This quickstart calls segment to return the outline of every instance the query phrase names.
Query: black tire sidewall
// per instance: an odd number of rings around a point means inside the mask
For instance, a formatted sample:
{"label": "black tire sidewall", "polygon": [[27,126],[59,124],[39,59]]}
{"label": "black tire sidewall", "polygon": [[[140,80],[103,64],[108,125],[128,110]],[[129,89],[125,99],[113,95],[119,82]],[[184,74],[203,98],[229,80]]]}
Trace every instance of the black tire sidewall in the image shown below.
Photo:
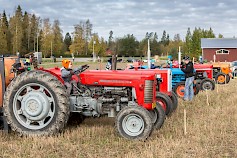
{"label": "black tire sidewall", "polygon": [[174,108],[172,101],[169,96],[159,92],[157,92],[156,95],[156,99],[160,99],[164,101],[166,105],[165,115],[166,114],[168,116],[173,112]]}

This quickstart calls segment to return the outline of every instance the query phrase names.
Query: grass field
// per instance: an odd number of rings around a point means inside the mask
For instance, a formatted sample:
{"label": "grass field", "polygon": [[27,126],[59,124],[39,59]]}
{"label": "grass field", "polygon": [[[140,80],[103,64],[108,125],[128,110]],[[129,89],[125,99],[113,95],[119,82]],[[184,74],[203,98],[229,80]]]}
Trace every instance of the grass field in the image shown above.
{"label": "grass field", "polygon": [[[179,106],[172,116],[167,118],[162,128],[157,131],[153,131],[152,135],[145,142],[137,141],[131,141],[123,139],[116,134],[114,128],[114,119],[105,117],[101,118],[89,118],[79,125],[69,124],[63,133],[53,137],[22,138],[13,133],[8,134],[0,133],[0,157],[32,157],[36,158],[41,157],[57,158],[66,157],[98,158],[102,157],[107,158],[117,157],[126,158],[135,158],[142,157],[146,158],[169,157],[181,158],[192,157],[204,158],[209,157],[217,158],[230,157],[237,157],[237,80],[231,80],[229,84],[225,85],[217,85],[215,91],[201,92],[190,102],[185,102],[179,99]],[[187,133],[184,135],[184,110],[186,111],[187,117]],[[91,69],[100,68],[100,64],[95,64],[89,63]],[[127,64],[123,63],[117,67],[123,67]],[[81,63],[75,63],[75,65],[81,65]],[[53,67],[49,63],[47,67]],[[62,65],[58,62],[58,66]]]}

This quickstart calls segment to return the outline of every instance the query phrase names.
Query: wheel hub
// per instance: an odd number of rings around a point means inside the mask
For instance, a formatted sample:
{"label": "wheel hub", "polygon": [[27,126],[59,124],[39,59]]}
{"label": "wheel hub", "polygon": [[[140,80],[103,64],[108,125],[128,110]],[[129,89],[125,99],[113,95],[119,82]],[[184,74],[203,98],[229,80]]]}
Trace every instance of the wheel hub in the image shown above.
{"label": "wheel hub", "polygon": [[34,121],[38,121],[41,120],[46,117],[49,112],[50,107],[49,102],[46,95],[40,92],[31,92],[27,94],[23,97],[22,104],[22,111],[25,116],[30,120]]}
{"label": "wheel hub", "polygon": [[212,88],[212,84],[209,82],[205,82],[203,85],[203,89],[206,90],[210,90]]}
{"label": "wheel hub", "polygon": [[144,123],[142,119],[141,117],[140,119],[140,116],[129,114],[131,115],[126,116],[123,121],[122,123],[123,127],[123,128],[125,132],[126,133],[131,136],[137,136],[142,133],[142,132],[144,128]]}

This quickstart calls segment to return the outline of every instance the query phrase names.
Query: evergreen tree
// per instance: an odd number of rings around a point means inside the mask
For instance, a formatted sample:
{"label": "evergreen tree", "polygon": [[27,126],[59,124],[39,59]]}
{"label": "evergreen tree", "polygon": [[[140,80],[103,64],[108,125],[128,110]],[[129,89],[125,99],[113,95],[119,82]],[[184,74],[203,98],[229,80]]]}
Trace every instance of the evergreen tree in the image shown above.
{"label": "evergreen tree", "polygon": [[113,32],[112,29],[109,33],[108,46],[112,51],[113,39]]}
{"label": "evergreen tree", "polygon": [[166,43],[166,38],[167,40],[166,31],[164,29],[163,34],[161,40],[161,42],[164,46]]}
{"label": "evergreen tree", "polygon": [[67,32],[64,39],[65,50],[68,51],[70,51],[69,47],[72,43],[72,39],[70,34],[71,33]]}
{"label": "evergreen tree", "polygon": [[202,32],[201,28],[195,28],[193,32],[192,39],[192,51],[194,51],[190,54],[194,57],[197,57],[201,55],[201,42]]}
{"label": "evergreen tree", "polygon": [[225,37],[221,34],[218,34],[218,38],[223,38]]}
{"label": "evergreen tree", "polygon": [[[39,28],[39,18],[36,17],[35,14],[33,14],[30,19],[30,29],[29,33],[30,31],[29,47],[29,51],[32,52],[36,52],[37,50],[37,35],[38,37],[38,42],[40,41],[39,38],[40,31]],[[39,47],[39,42],[38,45]],[[39,48],[38,49],[39,51]]]}
{"label": "evergreen tree", "polygon": [[10,53],[11,51],[11,36],[9,28],[9,24],[8,20],[6,16],[5,10],[4,9],[2,16],[2,28],[4,33],[5,31],[7,43],[7,53]]}
{"label": "evergreen tree", "polygon": [[215,38],[215,35],[212,29],[213,28],[210,28],[207,33],[209,39],[210,38]]}
{"label": "evergreen tree", "polygon": [[185,51],[187,55],[190,55],[192,52],[192,35],[190,29],[191,28],[188,28],[187,33],[185,39],[185,46],[184,51],[185,49],[184,53]]}
{"label": "evergreen tree", "polygon": [[30,36],[29,38],[30,34],[30,22],[29,17],[27,12],[25,12],[23,17],[23,21],[22,25],[23,29],[24,27],[23,32],[22,45],[21,46],[22,48],[21,49],[22,53],[27,54],[25,53],[29,53],[29,48],[30,50],[29,45],[30,43],[29,42]]}
{"label": "evergreen tree", "polygon": [[121,55],[129,56],[133,56],[137,55],[137,51],[139,44],[139,43],[133,35],[132,33],[131,35],[129,34],[123,38],[122,37],[119,41],[119,45],[118,54]]}
{"label": "evergreen tree", "polygon": [[10,29],[9,27],[12,36],[11,40],[12,46],[13,50],[12,48],[13,54],[16,54],[16,52],[21,52],[23,35],[22,18],[23,18],[22,14],[22,10],[21,8],[19,4],[16,10],[14,16],[10,18],[10,23],[9,21],[10,25],[9,23]]}
{"label": "evergreen tree", "polygon": [[0,41],[0,54],[8,54],[9,52],[8,53],[7,40],[7,32],[8,30],[5,22],[4,15],[5,14],[1,15],[0,14],[1,19],[0,20],[0,38],[1,36]]}

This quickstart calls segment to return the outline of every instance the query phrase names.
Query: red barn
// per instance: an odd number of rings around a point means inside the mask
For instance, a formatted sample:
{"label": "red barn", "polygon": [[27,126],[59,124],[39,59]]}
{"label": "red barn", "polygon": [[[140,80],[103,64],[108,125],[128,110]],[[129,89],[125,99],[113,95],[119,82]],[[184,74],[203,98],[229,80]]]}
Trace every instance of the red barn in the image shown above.
{"label": "red barn", "polygon": [[216,61],[225,62],[223,61],[231,62],[237,60],[237,39],[235,38],[202,38],[201,41],[202,54],[203,60],[212,61],[214,61],[214,57],[215,58],[215,62]]}

